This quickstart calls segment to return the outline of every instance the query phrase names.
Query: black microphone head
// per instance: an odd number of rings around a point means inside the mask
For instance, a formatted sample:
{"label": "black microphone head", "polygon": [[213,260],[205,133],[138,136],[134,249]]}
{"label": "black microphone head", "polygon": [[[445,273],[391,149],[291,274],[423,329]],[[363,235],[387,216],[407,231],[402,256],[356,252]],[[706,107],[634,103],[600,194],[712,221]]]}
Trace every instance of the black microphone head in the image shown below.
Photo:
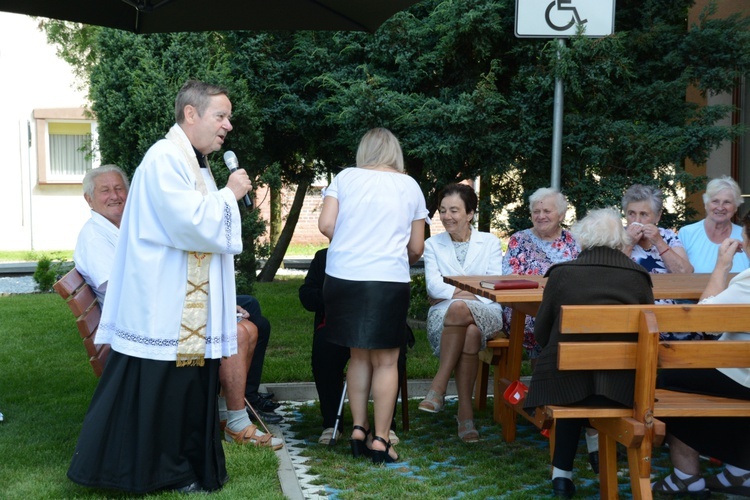
{"label": "black microphone head", "polygon": [[239,166],[238,160],[236,155],[233,151],[229,150],[224,153],[223,157],[224,161],[228,168],[232,171],[236,170]]}

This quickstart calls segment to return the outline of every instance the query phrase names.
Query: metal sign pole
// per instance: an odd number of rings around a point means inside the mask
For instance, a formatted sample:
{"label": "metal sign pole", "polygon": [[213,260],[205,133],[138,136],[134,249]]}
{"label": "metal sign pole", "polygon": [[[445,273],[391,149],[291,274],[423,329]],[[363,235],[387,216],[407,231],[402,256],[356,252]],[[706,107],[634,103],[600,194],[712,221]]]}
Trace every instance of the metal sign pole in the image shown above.
{"label": "metal sign pole", "polygon": [[[583,30],[584,36],[593,38],[608,36],[614,33],[615,0],[608,1],[604,0],[516,0],[515,35],[519,38],[553,38],[558,40],[557,52],[558,60],[561,56],[561,49],[565,47],[565,39]],[[551,162],[551,187],[560,189],[561,181],[561,165],[564,89],[562,78],[557,77],[555,81]]]}
{"label": "metal sign pole", "polygon": [[[564,90],[562,78],[558,76],[555,81],[553,120],[552,154],[551,159],[551,187],[559,190],[561,183],[561,159],[563,118]],[[560,49],[565,46],[565,42],[563,38],[558,38],[558,48],[557,52],[558,60],[560,57]]]}

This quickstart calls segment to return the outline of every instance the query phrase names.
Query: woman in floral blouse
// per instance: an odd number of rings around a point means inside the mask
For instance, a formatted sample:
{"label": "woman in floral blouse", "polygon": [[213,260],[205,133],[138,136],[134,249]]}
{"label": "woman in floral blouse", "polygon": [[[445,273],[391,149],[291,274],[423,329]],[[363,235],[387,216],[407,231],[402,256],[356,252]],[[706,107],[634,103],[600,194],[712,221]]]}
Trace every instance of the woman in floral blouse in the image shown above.
{"label": "woman in floral blouse", "polygon": [[[543,275],[554,264],[575,259],[579,252],[579,247],[570,232],[561,227],[569,207],[566,198],[558,190],[551,188],[540,188],[530,196],[529,201],[532,223],[532,228],[517,232],[509,239],[507,251],[504,256],[502,268],[503,274],[530,275]],[[541,350],[534,337],[534,317],[526,316],[524,344],[533,366]],[[509,332],[511,308],[504,308],[504,329]]]}
{"label": "woman in floral blouse", "polygon": [[[628,223],[626,230],[634,243],[624,250],[634,261],[653,274],[676,273],[692,273],[693,269],[681,240],[673,230],[657,227],[663,208],[663,195],[660,189],[635,183],[623,193],[622,208]],[[664,340],[696,340],[704,338],[701,332],[664,332],[659,336]],[[671,299],[661,299],[656,301],[657,304],[669,304],[676,302]]]}

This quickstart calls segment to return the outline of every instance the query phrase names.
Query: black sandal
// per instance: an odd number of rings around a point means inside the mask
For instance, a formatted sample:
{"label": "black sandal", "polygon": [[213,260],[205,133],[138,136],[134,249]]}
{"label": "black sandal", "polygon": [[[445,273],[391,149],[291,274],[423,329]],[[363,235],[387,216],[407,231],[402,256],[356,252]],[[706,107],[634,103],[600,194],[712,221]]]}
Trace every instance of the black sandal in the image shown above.
{"label": "black sandal", "polygon": [[[701,475],[695,475],[683,480],[677,477],[674,472],[668,476],[657,481],[652,486],[652,492],[655,497],[688,497],[705,499],[710,497],[710,492],[706,487],[702,490],[697,490],[693,491],[688,489],[689,485],[701,479]],[[667,482],[667,478],[671,478],[671,480],[677,489],[675,489]]]}
{"label": "black sandal", "polygon": [[367,457],[371,456],[372,449],[368,448],[366,443],[370,430],[358,425],[354,425],[352,430],[358,430],[364,433],[364,440],[358,440],[350,437],[350,443],[352,454],[354,458],[358,458],[361,456]]}
{"label": "black sandal", "polygon": [[374,436],[373,441],[377,440],[382,443],[386,446],[385,450],[379,450],[371,449],[372,458],[373,464],[390,463],[394,463],[398,461],[400,457],[392,458],[388,452],[392,445],[390,441],[386,441],[386,440],[379,436]]}
{"label": "black sandal", "polygon": [[750,486],[743,486],[744,482],[750,478],[750,474],[745,474],[741,476],[734,476],[725,469],[723,471],[724,476],[731,485],[725,487],[719,479],[718,475],[709,477],[706,478],[706,485],[709,491],[743,496],[750,496]]}

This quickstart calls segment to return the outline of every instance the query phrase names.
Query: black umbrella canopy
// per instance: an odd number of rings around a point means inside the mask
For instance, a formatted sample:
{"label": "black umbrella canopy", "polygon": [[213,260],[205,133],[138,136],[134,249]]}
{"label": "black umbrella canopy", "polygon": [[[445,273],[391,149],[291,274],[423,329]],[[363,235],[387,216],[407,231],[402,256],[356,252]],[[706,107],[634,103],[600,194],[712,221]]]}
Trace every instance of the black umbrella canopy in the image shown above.
{"label": "black umbrella canopy", "polygon": [[189,31],[258,30],[330,30],[374,32],[381,24],[395,13],[414,4],[419,0],[225,0],[217,1],[195,0],[0,0],[0,11],[44,17],[120,29],[138,33],[155,33]]}

